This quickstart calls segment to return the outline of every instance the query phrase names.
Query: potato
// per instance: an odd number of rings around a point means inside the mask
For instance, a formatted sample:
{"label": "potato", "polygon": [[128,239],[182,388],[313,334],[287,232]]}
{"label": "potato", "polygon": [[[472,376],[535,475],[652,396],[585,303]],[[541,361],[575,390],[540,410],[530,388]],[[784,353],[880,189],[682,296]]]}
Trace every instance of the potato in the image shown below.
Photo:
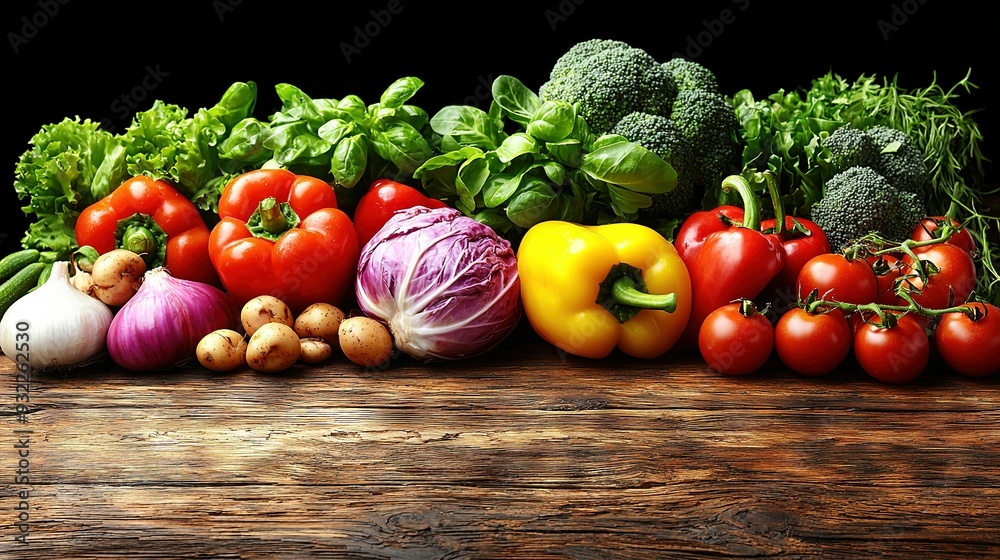
{"label": "potato", "polygon": [[332,346],[323,339],[316,337],[310,338],[301,338],[300,341],[301,350],[300,361],[309,364],[314,364],[319,363],[329,358],[333,352]]}
{"label": "potato", "polygon": [[115,249],[99,256],[94,262],[90,276],[92,285],[89,293],[109,306],[123,306],[138,290],[146,270],[146,264],[138,254],[124,249]]}
{"label": "potato", "polygon": [[291,327],[286,324],[276,322],[261,324],[251,336],[247,346],[246,357],[248,365],[255,370],[270,373],[279,372],[289,368],[297,362],[301,354],[301,347],[299,338]]}
{"label": "potato", "polygon": [[242,334],[230,329],[220,329],[210,333],[202,338],[197,345],[196,352],[197,359],[202,366],[210,370],[223,372],[233,370],[246,364],[246,358],[247,344]]}
{"label": "potato", "polygon": [[362,315],[343,319],[339,328],[339,344],[346,357],[355,364],[367,367],[379,367],[388,363],[392,356],[394,347],[391,333],[384,324],[374,319]]}
{"label": "potato", "polygon": [[339,327],[345,316],[344,312],[334,305],[327,303],[315,303],[305,308],[294,321],[294,331],[302,338],[321,338],[330,345],[335,345],[339,347]]}
{"label": "potato", "polygon": [[242,308],[240,317],[242,326],[247,334],[252,336],[259,327],[268,323],[277,323],[292,327],[294,323],[294,316],[288,305],[276,297],[268,295],[262,295],[248,301]]}
{"label": "potato", "polygon": [[97,299],[95,292],[96,287],[93,281],[91,273],[79,270],[73,276],[71,281],[75,288],[84,293]]}

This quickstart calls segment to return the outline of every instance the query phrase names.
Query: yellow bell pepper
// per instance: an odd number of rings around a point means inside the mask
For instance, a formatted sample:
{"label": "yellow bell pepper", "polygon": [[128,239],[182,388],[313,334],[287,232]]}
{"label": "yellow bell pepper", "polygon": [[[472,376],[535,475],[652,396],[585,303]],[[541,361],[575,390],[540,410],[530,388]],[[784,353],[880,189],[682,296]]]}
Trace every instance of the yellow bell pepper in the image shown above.
{"label": "yellow bell pepper", "polygon": [[597,359],[606,357],[616,348],[631,356],[645,359],[657,357],[667,352],[683,334],[691,312],[691,285],[688,270],[671,243],[653,229],[638,224],[622,223],[588,226],[562,221],[546,221],[531,227],[525,234],[519,246],[517,256],[523,308],[532,327],[544,339],[567,353]]}

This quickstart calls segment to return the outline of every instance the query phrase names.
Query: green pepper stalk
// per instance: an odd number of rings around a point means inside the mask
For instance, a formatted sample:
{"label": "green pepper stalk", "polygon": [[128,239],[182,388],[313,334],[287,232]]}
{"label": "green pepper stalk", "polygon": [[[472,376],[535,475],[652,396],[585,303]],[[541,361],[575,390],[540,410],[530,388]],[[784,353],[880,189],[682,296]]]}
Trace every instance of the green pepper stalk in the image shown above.
{"label": "green pepper stalk", "polygon": [[676,310],[677,298],[675,293],[661,294],[649,294],[642,278],[642,270],[625,263],[619,263],[612,266],[606,278],[599,286],[597,301],[614,316],[621,323],[628,321],[643,309],[661,310],[672,313]]}
{"label": "green pepper stalk", "polygon": [[274,197],[269,197],[262,200],[255,211],[247,221],[247,228],[254,237],[275,241],[285,232],[297,226],[300,220],[298,216],[287,202],[278,204]]}
{"label": "green pepper stalk", "polygon": [[115,234],[116,240],[115,247],[125,249],[141,256],[148,269],[162,266],[165,262],[168,236],[151,215],[136,213],[131,216],[117,221]]}

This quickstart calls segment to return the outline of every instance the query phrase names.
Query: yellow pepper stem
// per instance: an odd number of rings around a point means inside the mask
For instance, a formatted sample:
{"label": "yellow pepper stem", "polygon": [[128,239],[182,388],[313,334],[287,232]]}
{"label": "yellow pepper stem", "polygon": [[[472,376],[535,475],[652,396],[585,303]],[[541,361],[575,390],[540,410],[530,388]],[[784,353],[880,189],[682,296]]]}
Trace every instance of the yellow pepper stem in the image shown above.
{"label": "yellow pepper stem", "polygon": [[620,323],[624,323],[636,315],[641,309],[661,310],[670,313],[676,309],[677,301],[676,294],[651,294],[645,291],[646,287],[642,279],[641,270],[625,263],[620,263],[611,267],[608,275],[602,283],[599,290],[597,302],[610,312]]}

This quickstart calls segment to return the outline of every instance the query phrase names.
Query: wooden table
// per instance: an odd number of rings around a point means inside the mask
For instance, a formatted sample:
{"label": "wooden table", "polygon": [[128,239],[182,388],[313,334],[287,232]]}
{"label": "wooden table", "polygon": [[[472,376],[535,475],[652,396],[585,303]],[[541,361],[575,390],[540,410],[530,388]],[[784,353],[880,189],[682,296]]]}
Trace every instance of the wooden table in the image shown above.
{"label": "wooden table", "polygon": [[[132,558],[502,558],[845,557],[953,558],[996,557],[1000,550],[1000,377],[965,379],[937,367],[904,387],[871,380],[852,363],[821,379],[798,377],[777,363],[750,377],[728,378],[711,371],[696,356],[672,354],[650,362],[620,356],[597,362],[561,354],[522,328],[486,357],[454,363],[426,365],[404,358],[382,371],[365,371],[341,360],[270,376],[247,370],[221,375],[195,367],[156,374],[133,374],[100,364],[71,373],[34,373],[30,383],[31,407],[23,424],[16,417],[14,363],[1,357],[3,440],[0,449],[3,537],[0,558],[90,558],[122,555]],[[14,483],[18,454],[27,450],[31,484]],[[16,527],[21,492],[27,492],[28,533]]]}

